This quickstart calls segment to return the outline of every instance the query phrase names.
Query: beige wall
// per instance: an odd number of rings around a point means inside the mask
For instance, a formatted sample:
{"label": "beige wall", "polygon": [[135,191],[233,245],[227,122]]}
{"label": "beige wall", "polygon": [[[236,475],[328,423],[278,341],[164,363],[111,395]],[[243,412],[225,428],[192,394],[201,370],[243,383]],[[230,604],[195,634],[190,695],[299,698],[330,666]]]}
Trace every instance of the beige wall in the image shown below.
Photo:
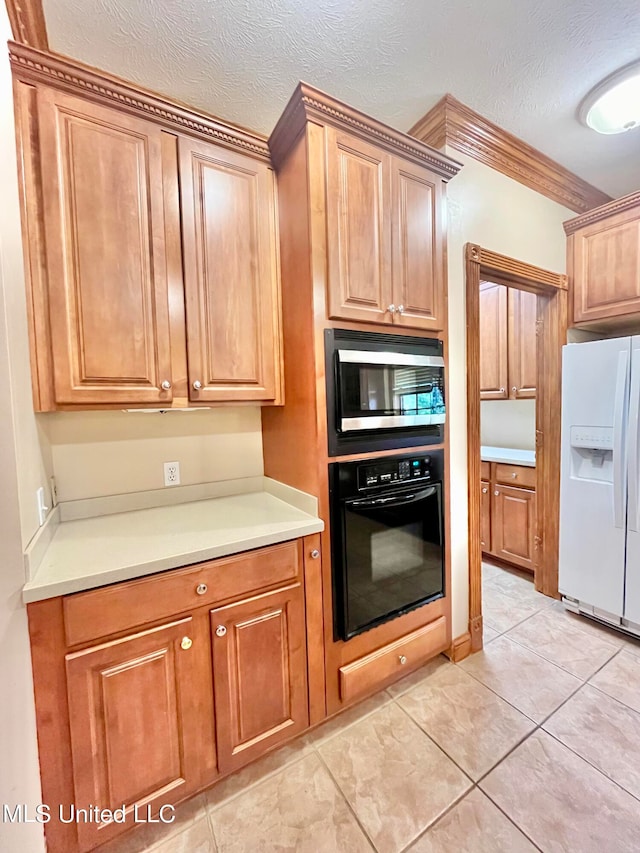
{"label": "beige wall", "polygon": [[[35,491],[46,479],[46,441],[42,452],[31,401],[25,311],[24,289],[10,72],[6,48],[0,58],[0,185],[2,189],[0,209],[0,386],[3,390],[3,403],[0,407],[0,470],[2,474],[0,493],[0,711],[0,804],[26,803],[32,809],[41,799],[36,740],[32,681],[25,608],[21,601],[21,589],[24,583],[23,546],[38,528]],[[39,853],[44,850],[42,826],[38,824],[8,824],[0,821],[0,850]],[[3,3],[0,8],[0,44],[11,37],[7,15]]]}
{"label": "beige wall", "polygon": [[558,272],[565,272],[565,238],[561,223],[575,214],[571,211],[493,170],[453,150],[447,150],[448,154],[465,164],[458,176],[450,182],[448,189],[449,207],[448,251],[449,265],[449,391],[451,470],[450,500],[453,508],[451,539],[453,615],[453,635],[458,636],[467,631],[468,619],[467,459],[464,243],[474,242],[488,249]]}
{"label": "beige wall", "polygon": [[481,402],[481,444],[491,446],[535,450],[535,400],[490,400]]}
{"label": "beige wall", "polygon": [[176,461],[180,463],[181,485],[187,485],[263,474],[263,465],[260,408],[252,406],[204,410],[196,412],[141,413],[111,412],[59,413],[40,416],[49,441],[58,496],[61,501],[163,488],[163,461]]}

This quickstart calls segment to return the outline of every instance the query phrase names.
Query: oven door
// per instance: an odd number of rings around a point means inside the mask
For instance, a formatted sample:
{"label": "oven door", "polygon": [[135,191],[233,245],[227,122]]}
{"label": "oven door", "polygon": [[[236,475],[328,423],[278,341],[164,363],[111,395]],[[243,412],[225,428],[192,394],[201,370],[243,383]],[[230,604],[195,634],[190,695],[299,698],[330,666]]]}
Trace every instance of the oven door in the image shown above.
{"label": "oven door", "polygon": [[394,352],[342,349],[337,351],[337,375],[338,429],[341,433],[366,430],[392,429],[442,424],[445,420],[444,384],[444,361],[441,356]]}
{"label": "oven door", "polygon": [[345,500],[341,506],[342,521],[340,553],[334,562],[336,601],[336,635],[344,640],[408,610],[444,595],[444,558],[441,483],[434,483],[425,487]]}

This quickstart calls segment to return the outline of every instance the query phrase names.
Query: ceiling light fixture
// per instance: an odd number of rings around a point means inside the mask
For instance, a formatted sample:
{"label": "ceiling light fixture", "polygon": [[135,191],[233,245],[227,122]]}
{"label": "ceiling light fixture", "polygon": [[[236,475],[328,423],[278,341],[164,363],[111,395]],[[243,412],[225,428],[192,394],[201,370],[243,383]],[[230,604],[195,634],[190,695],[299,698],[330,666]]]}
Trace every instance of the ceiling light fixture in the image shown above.
{"label": "ceiling light fixture", "polygon": [[599,133],[608,134],[617,134],[640,127],[640,59],[613,73],[594,88],[584,99],[580,105],[578,115],[581,122]]}

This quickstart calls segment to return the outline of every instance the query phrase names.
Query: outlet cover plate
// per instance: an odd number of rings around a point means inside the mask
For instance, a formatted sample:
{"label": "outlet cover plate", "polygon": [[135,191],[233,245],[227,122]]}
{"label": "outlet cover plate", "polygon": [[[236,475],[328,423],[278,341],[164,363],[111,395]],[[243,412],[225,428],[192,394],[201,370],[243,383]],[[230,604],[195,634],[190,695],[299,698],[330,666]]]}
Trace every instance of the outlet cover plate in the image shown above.
{"label": "outlet cover plate", "polygon": [[178,461],[164,462],[164,486],[175,486],[180,484],[180,466]]}

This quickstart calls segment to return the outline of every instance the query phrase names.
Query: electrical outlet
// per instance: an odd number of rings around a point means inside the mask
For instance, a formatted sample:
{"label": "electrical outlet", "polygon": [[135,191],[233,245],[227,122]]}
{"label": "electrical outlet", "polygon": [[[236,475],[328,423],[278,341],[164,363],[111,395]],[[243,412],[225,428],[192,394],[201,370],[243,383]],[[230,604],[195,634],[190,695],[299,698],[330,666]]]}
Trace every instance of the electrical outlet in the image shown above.
{"label": "electrical outlet", "polygon": [[164,462],[164,486],[174,486],[180,484],[180,467],[179,462],[176,461],[172,462]]}
{"label": "electrical outlet", "polygon": [[41,527],[44,524],[50,507],[45,505],[45,498],[44,487],[38,488],[36,493],[39,523]]}

